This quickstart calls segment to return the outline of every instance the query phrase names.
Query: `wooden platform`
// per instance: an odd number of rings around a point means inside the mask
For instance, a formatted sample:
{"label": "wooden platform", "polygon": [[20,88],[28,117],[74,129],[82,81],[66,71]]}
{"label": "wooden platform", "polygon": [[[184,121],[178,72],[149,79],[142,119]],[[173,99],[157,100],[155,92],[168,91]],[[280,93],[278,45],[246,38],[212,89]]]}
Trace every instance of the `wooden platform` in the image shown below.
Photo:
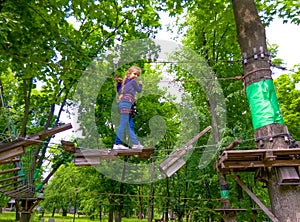
{"label": "wooden platform", "polygon": [[24,153],[26,147],[42,143],[46,138],[58,133],[72,128],[72,124],[64,124],[50,129],[44,130],[36,134],[31,135],[24,138],[20,137],[13,141],[5,143],[0,144],[0,166],[10,165],[7,167],[3,167],[6,169],[0,170],[1,179],[0,180],[0,193],[7,195],[11,198],[16,199],[26,198],[26,199],[34,197],[35,193],[35,186],[25,181],[25,175],[21,171],[21,167],[17,167],[21,157]]}
{"label": "wooden platform", "polygon": [[5,163],[11,159],[21,155],[24,154],[24,148],[33,145],[37,144],[42,143],[45,138],[72,128],[72,124],[66,124],[51,129],[45,130],[33,135],[22,138],[20,137],[16,140],[11,142],[0,144],[0,164]]}
{"label": "wooden platform", "polygon": [[65,151],[72,153],[74,153],[74,162],[75,166],[95,166],[100,164],[101,160],[112,160],[116,159],[121,156],[132,156],[137,155],[140,160],[144,160],[149,159],[153,152],[154,152],[155,148],[149,148],[145,147],[142,149],[94,149],[76,148],[74,143],[69,141],[61,141]]}
{"label": "wooden platform", "polygon": [[220,156],[215,166],[217,171],[223,173],[234,172],[255,171],[259,168],[270,167],[296,167],[300,166],[300,148],[293,148],[289,149],[266,149],[244,150],[232,150],[224,151]]}

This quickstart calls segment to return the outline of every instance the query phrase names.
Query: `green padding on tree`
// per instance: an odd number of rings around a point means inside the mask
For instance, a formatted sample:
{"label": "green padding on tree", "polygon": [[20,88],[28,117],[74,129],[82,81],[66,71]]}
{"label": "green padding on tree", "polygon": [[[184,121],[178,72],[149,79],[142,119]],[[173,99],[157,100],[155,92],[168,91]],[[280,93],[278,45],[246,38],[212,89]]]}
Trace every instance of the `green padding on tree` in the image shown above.
{"label": "green padding on tree", "polygon": [[221,195],[221,198],[229,198],[229,190],[222,190],[220,191]]}
{"label": "green padding on tree", "polygon": [[[23,173],[25,173],[23,169],[22,169],[18,171],[18,175],[20,176],[25,174]],[[18,179],[21,181],[25,181],[26,180],[25,176],[21,177]]]}
{"label": "green padding on tree", "polygon": [[41,184],[38,184],[35,188],[36,193],[37,192],[41,190],[43,186],[42,182]]}
{"label": "green padding on tree", "polygon": [[38,169],[35,169],[33,179],[36,180],[39,174],[40,170],[41,169],[36,168]]}
{"label": "green padding on tree", "polygon": [[251,84],[246,87],[246,92],[250,108],[253,126],[255,130],[266,125],[275,123],[284,124],[277,97],[273,81],[271,80],[262,80],[264,81],[256,82]]}

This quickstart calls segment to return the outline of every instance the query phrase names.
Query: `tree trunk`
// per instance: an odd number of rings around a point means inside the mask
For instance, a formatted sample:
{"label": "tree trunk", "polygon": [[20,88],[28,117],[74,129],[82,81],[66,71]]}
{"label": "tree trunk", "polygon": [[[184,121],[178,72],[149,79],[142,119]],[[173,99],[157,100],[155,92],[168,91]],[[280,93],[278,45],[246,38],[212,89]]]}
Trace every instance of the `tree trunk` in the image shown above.
{"label": "tree trunk", "polygon": [[139,207],[138,211],[139,209],[138,215],[138,219],[143,219],[143,207],[142,209],[143,203],[142,190],[142,186],[138,186],[138,199]]}
{"label": "tree trunk", "polygon": [[[262,83],[268,82],[268,87],[273,88],[274,85],[272,80],[269,57],[269,53],[267,51],[265,28],[262,24],[259,17],[254,0],[232,0],[234,13],[236,24],[238,41],[240,46],[243,59],[243,71],[244,83],[246,90],[251,112],[252,122],[255,132],[255,138],[257,142],[257,148],[274,149],[288,148],[288,145],[282,135],[287,134],[287,130],[280,115],[280,110],[272,105],[276,103],[277,99],[275,91],[274,89],[271,95],[266,95],[270,97],[270,101],[263,100],[261,106],[256,108],[260,111],[254,113],[254,108],[256,104],[252,101],[253,97],[248,94],[247,87]],[[298,192],[299,188],[294,186],[279,186],[274,168],[269,172],[268,179],[268,183],[269,193],[272,211],[279,221],[299,221],[300,211],[300,192]],[[265,118],[261,113],[266,111],[262,109],[266,104],[270,103],[271,111],[275,112],[273,118]],[[260,96],[257,92],[259,89],[258,87],[253,92]],[[272,99],[276,99],[276,101],[272,104]]]}
{"label": "tree trunk", "polygon": [[22,213],[24,212],[21,213],[20,222],[30,222],[31,214],[29,213]]}
{"label": "tree trunk", "polygon": [[112,208],[109,209],[108,222],[113,222],[113,217],[114,219],[113,215],[114,209]]}
{"label": "tree trunk", "polygon": [[54,208],[52,212],[51,218],[52,217],[54,217],[56,208]]}
{"label": "tree trunk", "polygon": [[121,222],[121,212],[119,211],[115,211],[115,222]]}
{"label": "tree trunk", "polygon": [[[148,205],[148,213],[147,218],[148,216],[148,222],[152,222],[154,213],[154,208],[153,203],[154,205],[154,183],[152,182],[150,184],[150,195]],[[153,178],[155,163],[155,162],[154,160],[151,164],[151,182],[152,180],[153,182]]]}
{"label": "tree trunk", "polygon": [[[63,209],[62,214],[62,216],[65,216],[63,217],[67,216],[67,209]],[[75,206],[74,213],[75,215],[76,213],[76,208]]]}
{"label": "tree trunk", "polygon": [[[168,222],[169,220],[168,216],[169,208],[169,203],[167,200],[166,203],[164,215],[164,221]],[[169,184],[169,178],[166,178],[166,182],[167,196],[168,200],[170,199],[170,195]]]}

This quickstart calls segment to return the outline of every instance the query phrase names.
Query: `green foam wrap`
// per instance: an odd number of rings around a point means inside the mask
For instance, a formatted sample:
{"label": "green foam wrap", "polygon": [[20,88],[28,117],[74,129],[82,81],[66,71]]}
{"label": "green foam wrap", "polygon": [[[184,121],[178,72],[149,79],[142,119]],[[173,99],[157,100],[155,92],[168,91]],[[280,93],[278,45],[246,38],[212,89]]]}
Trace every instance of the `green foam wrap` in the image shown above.
{"label": "green foam wrap", "polygon": [[227,190],[222,190],[220,191],[221,197],[222,198],[229,198],[229,191]]}
{"label": "green foam wrap", "polygon": [[251,84],[246,87],[246,93],[250,108],[251,115],[252,119],[252,123],[255,130],[266,125],[273,124],[273,123],[284,124],[283,118],[280,109],[276,93],[274,84],[272,80],[261,80],[263,81],[256,82]]}

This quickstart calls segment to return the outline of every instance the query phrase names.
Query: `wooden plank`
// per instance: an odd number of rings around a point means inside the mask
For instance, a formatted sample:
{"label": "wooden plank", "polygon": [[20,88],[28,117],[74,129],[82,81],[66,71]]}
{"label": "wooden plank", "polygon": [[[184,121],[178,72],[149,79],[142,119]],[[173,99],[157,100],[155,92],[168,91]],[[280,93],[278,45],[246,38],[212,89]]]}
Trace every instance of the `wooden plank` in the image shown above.
{"label": "wooden plank", "polygon": [[[265,165],[273,165],[275,160],[276,160],[275,164],[277,165],[280,162],[276,161],[280,159],[283,160],[288,160],[299,159],[300,149],[288,149],[272,150],[263,149],[259,150],[254,150],[256,151],[251,150],[225,151],[222,154],[219,158],[217,166],[227,165],[234,161],[239,162],[237,161],[244,162],[253,162],[254,164],[258,161],[262,161],[261,160],[265,161]],[[285,166],[289,164],[286,162],[282,162]],[[291,165],[295,165],[295,161],[294,160],[291,164]]]}
{"label": "wooden plank", "polygon": [[17,175],[19,176],[15,176],[6,178],[0,180],[0,183],[11,180],[15,180],[26,176],[24,175]]}
{"label": "wooden plank", "polygon": [[0,165],[3,164],[7,164],[16,163],[20,161],[20,159],[18,158],[10,158],[12,159],[8,159],[6,160],[0,161]]}
{"label": "wooden plank", "polygon": [[264,149],[246,150],[233,150],[223,151],[223,154],[222,152],[221,156],[225,154],[229,157],[227,158],[238,156],[243,156],[246,158],[250,156],[253,157],[261,156],[265,154],[266,152],[271,151],[274,153],[272,154],[276,156],[295,155],[299,155],[300,153],[300,148],[294,148],[292,149]]}
{"label": "wooden plank", "polygon": [[166,169],[172,166],[172,164],[177,163],[175,162],[182,158],[183,154],[187,153],[186,152],[186,150],[178,150],[174,152],[175,153],[170,154],[168,158],[160,164],[159,169],[162,171],[168,170]]}
{"label": "wooden plank", "polygon": [[62,140],[61,143],[65,151],[72,153],[75,153],[76,150],[74,142],[66,141]]}
{"label": "wooden plank", "polygon": [[84,149],[76,148],[74,156],[75,158],[80,157],[90,157],[92,156],[99,157],[103,155],[112,155],[109,151],[108,149],[101,150],[97,149]]}
{"label": "wooden plank", "polygon": [[43,142],[42,140],[57,133],[73,128],[72,127],[71,123],[60,126],[47,130],[41,132],[37,134],[32,135],[25,138],[20,138],[17,140],[9,143],[5,143],[0,145],[0,152],[12,149],[18,147],[24,147],[36,144]]}
{"label": "wooden plank", "polygon": [[1,174],[5,174],[15,172],[21,170],[21,168],[19,167],[15,168],[5,170],[1,170],[0,173]]}
{"label": "wooden plank", "polygon": [[74,165],[77,166],[96,166],[100,164],[102,160],[112,160],[117,159],[117,157],[113,155],[106,155],[108,156],[104,156],[98,157],[100,156],[84,157],[78,157],[74,159]]}
{"label": "wooden plank", "polygon": [[276,218],[274,214],[264,205],[246,185],[238,178],[236,174],[233,173],[231,174],[233,178],[241,187],[251,198],[266,214],[273,222],[279,222],[278,218]]}
{"label": "wooden plank", "polygon": [[292,159],[290,160],[276,160],[267,162],[265,161],[254,161],[250,162],[244,161],[234,161],[218,162],[216,165],[216,170],[219,172],[224,172],[239,171],[237,172],[246,171],[255,171],[259,168],[272,167],[296,167],[300,166],[300,160],[298,159]]}
{"label": "wooden plank", "polygon": [[101,157],[106,155],[109,156],[121,156],[140,155],[149,155],[149,154],[154,152],[154,148],[133,149],[110,149],[112,150],[106,149],[101,149],[103,150],[95,149],[84,149],[76,148],[76,150],[74,156],[77,157],[75,158],[85,156],[83,157],[94,156]]}
{"label": "wooden plank", "polygon": [[20,146],[19,147],[15,147],[9,150],[7,150],[0,152],[0,162],[5,161],[6,161],[13,158],[21,155],[24,154],[24,148]]}
{"label": "wooden plank", "polygon": [[39,133],[37,135],[40,139],[44,139],[45,138],[61,132],[71,129],[72,127],[71,123],[67,123],[69,124],[65,124],[60,126],[55,127],[51,129],[46,130]]}
{"label": "wooden plank", "polygon": [[286,155],[299,155],[300,153],[300,148],[293,148],[291,149],[275,149],[273,150],[273,154],[278,156],[279,155],[283,156]]}
{"label": "wooden plank", "polygon": [[181,158],[182,159],[177,160],[176,163],[173,164],[169,167],[163,171],[166,176],[169,177],[170,177],[175,173],[183,166],[184,166],[186,162],[185,160]]}
{"label": "wooden plank", "polygon": [[142,153],[139,154],[139,158],[140,160],[144,160],[149,159],[152,154],[154,153],[155,149],[156,148],[149,148],[145,147],[147,148],[144,147],[142,150]]}
{"label": "wooden plank", "polygon": [[34,196],[34,192],[28,188],[26,188],[23,190],[9,193],[5,193],[5,194],[14,199],[19,199],[23,198],[23,199],[32,197]]}
{"label": "wooden plank", "polygon": [[20,181],[14,181],[14,182],[2,185],[1,187],[0,185],[0,190],[6,187],[10,186],[14,186],[16,184],[22,182]]}
{"label": "wooden plank", "polygon": [[99,165],[100,163],[100,158],[98,157],[94,158],[96,157],[92,158],[88,158],[90,159],[82,158],[76,158],[74,161],[74,165],[77,166],[92,166]]}
{"label": "wooden plank", "polygon": [[90,166],[99,165],[101,160],[112,160],[117,159],[118,156],[123,156],[138,155],[140,159],[148,159],[151,155],[154,152],[155,148],[148,148],[146,147],[142,149],[131,149],[125,150],[121,149],[117,150],[117,149],[112,150],[106,149],[101,150],[95,149],[84,149],[76,148],[74,155],[74,164],[77,166]]}
{"label": "wooden plank", "polygon": [[300,181],[299,175],[294,167],[279,167],[277,170],[279,183],[281,184],[288,183],[295,183],[295,182],[299,183]]}
{"label": "wooden plank", "polygon": [[201,137],[209,131],[212,127],[210,126],[208,126],[189,141],[182,147],[174,152],[170,154],[170,156],[159,165],[159,170],[163,173],[168,177],[169,177],[177,171],[185,164],[185,160],[184,162],[183,157],[191,148],[192,150],[192,145]]}
{"label": "wooden plank", "polygon": [[28,185],[21,185],[21,186],[14,188],[10,190],[4,190],[0,191],[7,195],[9,195],[15,193],[19,193],[27,189],[28,189]]}
{"label": "wooden plank", "polygon": [[238,138],[234,140],[230,145],[225,148],[225,150],[232,150],[243,141],[239,138]]}
{"label": "wooden plank", "polygon": [[142,154],[142,149],[112,149],[110,152],[110,154],[118,156],[124,156],[139,155],[141,152]]}

